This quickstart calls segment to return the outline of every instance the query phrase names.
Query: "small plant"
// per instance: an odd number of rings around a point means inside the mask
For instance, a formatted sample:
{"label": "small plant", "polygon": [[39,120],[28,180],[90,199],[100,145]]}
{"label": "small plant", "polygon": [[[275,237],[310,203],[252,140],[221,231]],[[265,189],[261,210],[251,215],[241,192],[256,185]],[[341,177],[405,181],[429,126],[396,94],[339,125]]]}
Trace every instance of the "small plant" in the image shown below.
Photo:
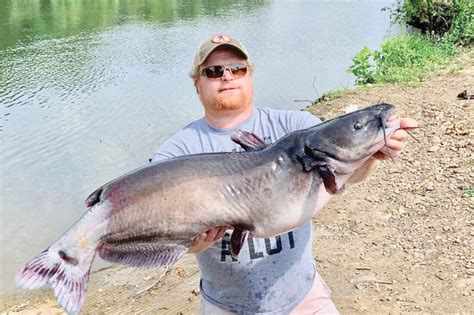
{"label": "small plant", "polygon": [[366,47],[362,48],[351,60],[355,63],[349,67],[348,71],[352,73],[356,76],[356,84],[361,85],[369,83],[375,83],[375,78],[374,76],[375,72],[375,68],[372,61],[373,59],[373,53]]}

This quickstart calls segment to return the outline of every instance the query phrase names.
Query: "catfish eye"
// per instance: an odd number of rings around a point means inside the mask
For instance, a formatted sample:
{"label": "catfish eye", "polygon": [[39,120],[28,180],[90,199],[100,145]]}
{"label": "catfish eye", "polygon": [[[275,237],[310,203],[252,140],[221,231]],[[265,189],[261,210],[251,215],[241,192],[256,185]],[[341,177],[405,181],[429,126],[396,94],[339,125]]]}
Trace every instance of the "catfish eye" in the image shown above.
{"label": "catfish eye", "polygon": [[356,122],[353,127],[354,127],[355,130],[358,130],[363,128],[363,124],[359,122]]}

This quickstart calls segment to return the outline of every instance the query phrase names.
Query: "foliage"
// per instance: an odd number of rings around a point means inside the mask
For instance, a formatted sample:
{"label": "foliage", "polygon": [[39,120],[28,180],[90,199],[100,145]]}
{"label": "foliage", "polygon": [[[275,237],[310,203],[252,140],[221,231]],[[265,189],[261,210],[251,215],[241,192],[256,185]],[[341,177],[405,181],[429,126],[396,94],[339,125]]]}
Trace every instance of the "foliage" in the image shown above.
{"label": "foliage", "polygon": [[403,0],[399,0],[392,10],[392,21],[419,27],[424,33],[413,33],[386,40],[382,43],[380,50],[371,51],[366,46],[352,58],[353,64],[348,70],[356,76],[356,84],[361,85],[369,83],[377,83],[405,81],[421,81],[428,72],[446,64],[450,59],[460,51],[460,46],[471,46],[474,41],[474,0]]}
{"label": "foliage", "polygon": [[377,81],[382,82],[390,82],[415,80],[420,81],[428,71],[433,70],[446,63],[449,57],[453,55],[456,51],[439,46],[436,42],[431,39],[421,35],[410,35],[387,40],[382,43],[381,51],[374,51],[374,58],[377,65],[376,74]]}
{"label": "foliage", "polygon": [[453,13],[452,1],[432,0],[398,0],[392,8],[392,18],[395,23],[410,25],[427,33],[440,35],[445,33],[448,31],[451,24]]}
{"label": "foliage", "polygon": [[407,35],[385,40],[382,44],[381,49],[372,51],[365,47],[351,60],[355,63],[347,70],[357,77],[356,84],[378,83],[406,81],[422,81],[426,73],[443,65],[448,61],[450,56],[458,52],[455,48],[441,45],[435,40],[419,34],[414,35]]}
{"label": "foliage", "polygon": [[419,29],[429,35],[434,36],[443,37],[450,44],[457,44],[465,46],[473,43],[474,39],[474,1],[470,0],[398,0],[391,9],[392,22],[411,26]]}
{"label": "foliage", "polygon": [[450,28],[447,34],[441,39],[448,45],[453,44],[453,45],[457,44],[463,46],[468,46],[474,44],[474,1],[470,0],[458,0],[453,2],[454,17]]}
{"label": "foliage", "polygon": [[385,40],[382,44],[380,50],[370,51],[366,46],[352,59],[354,64],[347,70],[357,76],[356,84],[379,83],[405,81],[421,81],[427,72],[433,70],[446,63],[449,59],[456,51],[451,48],[447,49],[443,46],[438,44],[435,40],[419,34],[414,35],[407,35]]}
{"label": "foliage", "polygon": [[371,60],[372,56],[375,54],[366,47],[365,47],[357,53],[352,59],[354,64],[347,69],[356,76],[356,84],[360,85],[370,83],[374,83],[375,68]]}

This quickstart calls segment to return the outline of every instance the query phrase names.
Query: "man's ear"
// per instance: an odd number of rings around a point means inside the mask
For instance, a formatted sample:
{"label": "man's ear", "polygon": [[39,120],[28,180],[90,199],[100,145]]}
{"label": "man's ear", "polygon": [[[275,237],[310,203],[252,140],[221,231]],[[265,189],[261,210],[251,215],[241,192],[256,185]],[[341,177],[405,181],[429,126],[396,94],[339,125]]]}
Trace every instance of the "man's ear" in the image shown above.
{"label": "man's ear", "polygon": [[197,80],[198,79],[194,80],[194,84],[196,91],[197,94],[201,94],[199,93],[199,89],[197,84]]}

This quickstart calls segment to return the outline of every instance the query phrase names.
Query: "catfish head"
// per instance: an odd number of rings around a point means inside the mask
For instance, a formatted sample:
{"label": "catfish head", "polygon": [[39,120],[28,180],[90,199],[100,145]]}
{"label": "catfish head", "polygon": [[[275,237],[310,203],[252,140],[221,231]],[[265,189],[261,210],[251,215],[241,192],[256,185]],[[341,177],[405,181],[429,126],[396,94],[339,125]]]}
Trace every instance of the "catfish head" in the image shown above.
{"label": "catfish head", "polygon": [[[323,178],[327,189],[329,180],[335,182],[334,177],[338,174],[349,174],[353,172],[364,163],[367,159],[386,145],[386,141],[397,128],[387,126],[387,121],[395,106],[385,103],[381,103],[334,118],[312,128],[307,129],[304,146],[305,156],[305,163],[310,165],[310,169],[318,171]],[[328,188],[330,192],[335,193],[336,188]],[[307,169],[309,165],[304,165]]]}

